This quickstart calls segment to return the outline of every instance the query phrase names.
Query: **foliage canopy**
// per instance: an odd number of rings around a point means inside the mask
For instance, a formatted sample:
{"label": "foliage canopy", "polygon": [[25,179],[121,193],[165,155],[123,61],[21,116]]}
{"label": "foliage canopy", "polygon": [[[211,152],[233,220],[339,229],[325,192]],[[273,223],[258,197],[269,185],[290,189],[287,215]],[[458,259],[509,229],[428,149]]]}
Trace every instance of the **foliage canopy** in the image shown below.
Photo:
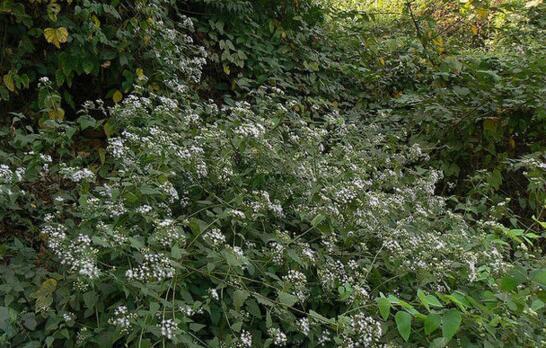
{"label": "foliage canopy", "polygon": [[546,289],[544,254],[546,187],[544,1],[468,0],[464,1],[206,0],[40,0],[28,1],[0,0],[0,345],[8,347],[157,347],[540,347],[546,343],[544,328]]}

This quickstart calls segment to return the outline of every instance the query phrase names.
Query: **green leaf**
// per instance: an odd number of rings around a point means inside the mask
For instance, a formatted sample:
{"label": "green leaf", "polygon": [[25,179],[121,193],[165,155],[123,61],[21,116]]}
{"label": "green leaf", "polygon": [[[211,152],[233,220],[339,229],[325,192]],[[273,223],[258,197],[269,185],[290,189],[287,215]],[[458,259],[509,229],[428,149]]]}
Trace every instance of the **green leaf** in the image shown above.
{"label": "green leaf", "polygon": [[10,309],[7,307],[1,306],[0,309],[0,329],[4,331],[6,331],[9,325],[10,321],[10,312],[9,314]]}
{"label": "green leaf", "polygon": [[407,342],[410,336],[411,332],[411,326],[412,316],[408,313],[404,311],[400,311],[396,313],[395,318],[395,323],[396,321],[398,331],[403,339]]}
{"label": "green leaf", "polygon": [[440,315],[431,313],[431,314],[427,315],[427,316],[424,322],[424,330],[426,335],[430,334],[436,330],[441,326],[441,319]]}
{"label": "green leaf", "polygon": [[256,300],[252,299],[251,299],[247,301],[246,302],[246,308],[249,313],[255,317],[259,319],[263,318],[262,317],[262,314],[260,308],[257,303]]}
{"label": "green leaf", "polygon": [[93,291],[88,291],[90,292],[86,292],[83,296],[83,298],[86,308],[92,308],[94,307],[96,303],[98,298],[97,294]]}
{"label": "green leaf", "polygon": [[325,220],[325,216],[321,214],[319,214],[311,221],[311,225],[314,227],[318,226],[321,222]]}
{"label": "green leaf", "polygon": [[329,319],[318,313],[312,310],[309,311],[309,316],[321,322],[325,323],[332,324],[335,322],[333,319]]}
{"label": "green leaf", "polygon": [[278,298],[279,302],[287,306],[291,307],[298,302],[298,298],[295,296],[291,294],[279,291],[278,296]]}
{"label": "green leaf", "polygon": [[459,311],[455,309],[451,309],[445,313],[442,317],[442,333],[443,337],[449,340],[456,334],[459,329],[462,320],[461,315]]}
{"label": "green leaf", "polygon": [[437,337],[430,343],[429,348],[442,348],[446,346],[448,342],[444,337]]}
{"label": "green leaf", "polygon": [[81,130],[84,130],[88,128],[95,128],[97,125],[97,123],[95,119],[87,115],[86,115],[79,117],[78,121],[80,125]]}
{"label": "green leaf", "polygon": [[384,320],[387,320],[390,314],[391,305],[390,301],[386,298],[382,297],[376,299],[376,301],[378,305],[380,314]]}
{"label": "green leaf", "polygon": [[182,250],[176,245],[174,245],[171,249],[171,255],[173,258],[178,260],[179,259],[182,257]]}
{"label": "green leaf", "polygon": [[430,311],[430,307],[437,307],[442,308],[443,306],[437,298],[433,295],[428,294],[430,295],[425,294],[422,290],[418,290],[417,294],[420,301],[425,307],[426,309]]}
{"label": "green leaf", "polygon": [[36,318],[34,313],[25,313],[22,317],[23,321],[23,325],[28,329],[32,331],[36,329],[37,323]]}
{"label": "green leaf", "polygon": [[507,275],[507,276],[502,277],[499,282],[499,286],[501,290],[508,292],[513,291],[517,288],[518,283],[516,279],[512,277]]}
{"label": "green leaf", "polygon": [[538,270],[532,274],[533,280],[540,284],[541,286],[546,287],[546,269],[542,269]]}
{"label": "green leaf", "polygon": [[239,290],[235,290],[232,296],[233,302],[234,305],[237,310],[241,308],[245,301],[250,295],[249,291],[237,289]]}
{"label": "green leaf", "polygon": [[93,70],[95,65],[94,64],[92,60],[85,60],[82,65],[83,69],[86,74],[90,74]]}
{"label": "green leaf", "polygon": [[196,323],[190,323],[189,326],[192,331],[197,332],[206,327],[207,326],[202,324]]}
{"label": "green leaf", "polygon": [[272,307],[276,304],[275,303],[271,301],[271,300],[264,296],[259,294],[255,294],[254,296],[259,303],[263,305]]}

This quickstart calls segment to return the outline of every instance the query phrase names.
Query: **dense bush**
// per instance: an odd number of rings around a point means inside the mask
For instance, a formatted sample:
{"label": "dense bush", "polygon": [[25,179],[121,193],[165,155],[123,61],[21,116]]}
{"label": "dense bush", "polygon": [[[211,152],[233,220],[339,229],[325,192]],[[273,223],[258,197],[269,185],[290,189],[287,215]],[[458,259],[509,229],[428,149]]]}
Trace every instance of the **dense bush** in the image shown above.
{"label": "dense bush", "polygon": [[[320,1],[66,1],[37,1],[24,3],[0,1],[5,41],[2,69],[4,87],[0,136],[0,345],[18,347],[130,346],[197,347],[399,347],[538,347],[545,344],[544,327],[546,274],[543,256],[544,215],[544,63],[539,53],[527,50],[525,59],[516,59],[510,33],[486,31],[472,49],[459,51],[467,37],[463,29],[447,36],[437,29],[449,24],[438,19],[439,6],[393,2],[382,10],[397,13],[395,22],[373,14],[382,8]],[[522,47],[535,47],[539,21],[535,3],[513,7],[513,13],[529,19],[530,29]],[[461,8],[478,12],[483,6],[471,0]],[[465,12],[463,28],[477,18]],[[478,48],[486,42],[492,49],[487,53]],[[460,8],[449,8],[450,21]]]}

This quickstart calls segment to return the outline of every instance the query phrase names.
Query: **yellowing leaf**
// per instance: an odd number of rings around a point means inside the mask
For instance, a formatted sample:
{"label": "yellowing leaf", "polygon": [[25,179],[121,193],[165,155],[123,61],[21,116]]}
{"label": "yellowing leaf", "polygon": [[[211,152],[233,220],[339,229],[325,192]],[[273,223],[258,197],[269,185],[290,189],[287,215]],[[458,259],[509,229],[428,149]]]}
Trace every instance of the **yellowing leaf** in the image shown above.
{"label": "yellowing leaf", "polygon": [[525,6],[527,8],[537,7],[538,6],[543,3],[543,0],[531,0],[533,1],[528,1]]}
{"label": "yellowing leaf", "polygon": [[385,62],[383,58],[381,57],[380,56],[379,61],[380,65],[384,66],[385,64]]}
{"label": "yellowing leaf", "polygon": [[144,72],[142,68],[137,68],[136,70],[136,74],[138,79],[141,80],[144,78],[145,78]]}
{"label": "yellowing leaf", "polygon": [[58,120],[60,121],[64,119],[65,112],[61,107],[57,107],[57,108],[50,110],[48,113],[49,118],[53,120]]}
{"label": "yellowing leaf", "polygon": [[473,34],[476,35],[477,35],[479,30],[477,26],[476,25],[472,25],[471,29]]}
{"label": "yellowing leaf", "polygon": [[96,28],[100,28],[101,24],[100,20],[94,15],[91,18],[93,23]]}
{"label": "yellowing leaf", "polygon": [[438,52],[438,53],[442,53],[445,51],[443,38],[442,37],[438,37],[433,40],[434,45],[435,45]]}
{"label": "yellowing leaf", "polygon": [[61,10],[61,6],[58,4],[54,2],[51,2],[47,7],[47,11],[49,19],[55,22],[57,21],[57,16]]}
{"label": "yellowing leaf", "polygon": [[15,91],[15,87],[13,79],[11,75],[9,74],[7,74],[3,76],[3,81],[5,85],[9,91],[13,92]]}
{"label": "yellowing leaf", "polygon": [[489,14],[489,10],[485,8],[480,8],[478,9],[477,10],[477,15],[480,20],[483,20],[487,18]]}
{"label": "yellowing leaf", "polygon": [[36,299],[36,310],[40,311],[45,310],[50,306],[53,301],[52,295],[57,287],[57,280],[51,278],[44,281],[41,285],[39,289],[34,292],[31,296]]}
{"label": "yellowing leaf", "polygon": [[68,32],[66,28],[64,27],[60,27],[58,28],[48,28],[44,29],[44,36],[47,42],[52,44],[59,48],[61,43],[66,43],[68,39]]}
{"label": "yellowing leaf", "polygon": [[230,73],[230,69],[228,65],[224,64],[223,67],[224,73],[227,75],[231,74]]}
{"label": "yellowing leaf", "polygon": [[512,137],[510,137],[509,141],[508,139],[508,144],[510,148],[510,149],[514,150],[516,147],[516,143],[514,138]]}
{"label": "yellowing leaf", "polygon": [[120,90],[116,90],[113,95],[112,98],[112,100],[115,102],[113,103],[118,103],[123,99],[123,95]]}

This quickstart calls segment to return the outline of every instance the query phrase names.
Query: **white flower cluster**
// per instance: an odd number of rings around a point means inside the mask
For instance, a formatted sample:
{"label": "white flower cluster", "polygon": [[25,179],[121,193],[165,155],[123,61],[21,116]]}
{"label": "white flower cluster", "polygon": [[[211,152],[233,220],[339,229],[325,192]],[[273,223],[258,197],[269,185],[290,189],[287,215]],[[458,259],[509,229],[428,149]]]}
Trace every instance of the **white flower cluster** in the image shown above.
{"label": "white flower cluster", "polygon": [[344,339],[343,346],[348,348],[367,347],[381,347],[380,340],[383,334],[381,323],[375,320],[364,313],[358,313],[348,318],[348,326],[344,332]]}
{"label": "white flower cluster", "polygon": [[119,328],[122,333],[128,333],[131,326],[131,322],[136,319],[137,315],[136,313],[130,313],[125,305],[120,305],[114,309],[113,317],[108,320],[109,323]]}
{"label": "white flower cluster", "polygon": [[7,183],[12,181],[13,177],[13,173],[10,168],[6,165],[2,164],[1,166],[0,164],[0,182]]}
{"label": "white flower cluster", "polygon": [[252,338],[252,334],[249,332],[245,330],[241,330],[240,336],[239,337],[236,343],[236,347],[239,348],[251,348],[252,346],[253,339]]}
{"label": "white flower cluster", "polygon": [[293,294],[303,303],[306,299],[308,295],[307,286],[307,280],[306,276],[302,272],[294,270],[289,270],[287,275],[282,278],[284,282],[288,284],[288,286]]}
{"label": "white flower cluster", "polygon": [[86,279],[92,280],[99,277],[100,271],[96,263],[96,256],[99,250],[92,246],[91,238],[85,234],[80,234],[72,240],[68,239],[66,233],[66,229],[63,225],[47,224],[42,227],[42,232],[47,238],[47,246],[52,250],[59,260],[61,264],[68,267],[70,271],[78,274]]}
{"label": "white flower cluster", "polygon": [[76,315],[72,312],[66,312],[64,313],[63,314],[63,319],[67,322],[69,323],[75,321],[76,317]]}
{"label": "white flower cluster", "polygon": [[175,223],[175,221],[171,219],[164,219],[164,220],[157,222],[155,230],[151,238],[155,242],[159,243],[162,247],[169,247],[173,245],[183,243],[185,240],[185,235],[182,227]]}
{"label": "white flower cluster", "polygon": [[178,325],[176,323],[173,319],[163,319],[160,324],[159,327],[160,327],[161,335],[170,340],[174,338],[177,333],[178,329]]}
{"label": "white flower cluster", "polygon": [[136,267],[127,270],[125,274],[128,279],[142,281],[159,281],[172,278],[175,274],[175,270],[170,259],[164,255],[150,252],[143,255],[143,261]]}
{"label": "white flower cluster", "polygon": [[190,317],[196,314],[203,314],[203,308],[201,307],[195,309],[191,306],[184,304],[179,306],[179,309],[185,316]]}
{"label": "white flower cluster", "polygon": [[269,244],[269,248],[265,251],[271,254],[272,260],[275,264],[280,265],[282,264],[284,260],[284,256],[285,248],[282,244],[279,243],[274,241]]}
{"label": "white flower cluster", "polygon": [[245,137],[260,138],[265,132],[265,128],[263,125],[256,123],[246,123],[239,126],[234,129],[234,133],[240,136]]}
{"label": "white flower cluster", "polygon": [[226,243],[226,238],[224,234],[218,229],[217,228],[213,228],[203,234],[203,239],[208,243],[217,248],[222,246]]}
{"label": "white flower cluster", "polygon": [[255,218],[262,214],[269,212],[273,213],[276,217],[280,218],[284,217],[283,207],[277,202],[273,202],[271,201],[269,193],[265,191],[255,191],[251,194],[255,197],[255,200],[249,201],[248,205],[252,211]]}
{"label": "white flower cluster", "polygon": [[281,347],[286,346],[288,340],[286,334],[283,332],[278,328],[269,328],[268,333],[272,340],[274,345],[277,346]]}
{"label": "white flower cluster", "polygon": [[219,295],[217,289],[211,288],[208,291],[209,295],[213,300],[218,301],[219,299]]}
{"label": "white flower cluster", "polygon": [[303,317],[299,319],[297,324],[299,329],[304,336],[308,336],[310,332],[310,323],[308,318],[307,317]]}
{"label": "white flower cluster", "polygon": [[0,183],[9,183],[13,181],[14,180],[18,182],[22,181],[24,176],[26,172],[26,168],[21,167],[17,168],[13,172],[9,167],[9,166],[2,164],[0,164]]}
{"label": "white flower cluster", "polygon": [[72,167],[69,167],[63,164],[60,168],[59,172],[65,178],[77,183],[82,181],[86,181],[91,182],[95,181],[95,174],[90,170],[86,168],[80,169]]}

